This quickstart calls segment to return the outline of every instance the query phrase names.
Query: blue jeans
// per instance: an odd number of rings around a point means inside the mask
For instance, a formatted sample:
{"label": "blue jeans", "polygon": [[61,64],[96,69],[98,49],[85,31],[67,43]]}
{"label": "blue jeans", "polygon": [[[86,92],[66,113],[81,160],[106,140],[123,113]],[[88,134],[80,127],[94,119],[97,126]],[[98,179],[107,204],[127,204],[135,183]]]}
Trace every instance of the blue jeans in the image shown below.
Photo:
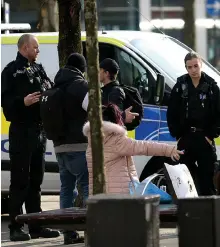
{"label": "blue jeans", "polygon": [[73,207],[74,202],[77,196],[77,192],[76,186],[78,182],[82,190],[83,196],[84,206],[88,196],[88,170],[85,151],[80,151],[82,152],[73,152],[57,153],[56,155],[59,167],[60,177],[61,182],[60,201],[60,207],[62,208],[66,208]]}

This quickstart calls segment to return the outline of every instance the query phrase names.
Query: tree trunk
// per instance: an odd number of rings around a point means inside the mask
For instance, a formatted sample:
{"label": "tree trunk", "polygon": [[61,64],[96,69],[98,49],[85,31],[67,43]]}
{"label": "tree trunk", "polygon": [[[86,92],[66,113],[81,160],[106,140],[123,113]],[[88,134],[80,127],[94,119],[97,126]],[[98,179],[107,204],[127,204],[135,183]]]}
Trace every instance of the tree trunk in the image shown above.
{"label": "tree trunk", "polygon": [[59,64],[62,68],[65,64],[69,55],[74,52],[82,53],[81,34],[80,16],[81,6],[80,0],[58,0],[59,16],[59,41],[58,46]]}
{"label": "tree trunk", "polygon": [[[71,53],[75,52],[82,53],[81,32],[81,27],[80,23],[81,23],[80,15],[81,9],[81,5],[80,0],[58,0],[59,18],[59,40],[58,47],[59,63],[60,67],[63,67],[66,63],[68,57]],[[82,188],[80,188],[81,187],[77,185],[78,193],[79,193],[73,206],[80,207],[83,205]]]}
{"label": "tree trunk", "polygon": [[38,28],[41,32],[57,32],[58,30],[58,7],[57,0],[50,0],[44,1],[46,0],[41,0],[39,1],[40,7],[40,14]]}
{"label": "tree trunk", "polygon": [[185,22],[183,33],[184,37],[184,43],[192,49],[195,50],[195,25],[194,8],[194,4],[195,0],[185,0],[184,2],[184,6],[183,19]]}
{"label": "tree trunk", "polygon": [[59,28],[59,22],[58,9],[58,5],[57,0],[49,0],[47,5],[48,9],[48,17],[50,29],[53,31],[51,32],[57,32]]}
{"label": "tree trunk", "polygon": [[105,171],[103,163],[104,160],[103,155],[103,144],[102,121],[101,98],[101,93],[99,79],[99,68],[98,63],[99,59],[98,36],[97,24],[98,25],[97,17],[96,0],[85,0],[85,8],[84,12],[85,16],[86,40],[86,47],[88,66],[89,90],[89,117],[90,125],[91,143],[92,149],[93,171],[93,194],[105,193]]}

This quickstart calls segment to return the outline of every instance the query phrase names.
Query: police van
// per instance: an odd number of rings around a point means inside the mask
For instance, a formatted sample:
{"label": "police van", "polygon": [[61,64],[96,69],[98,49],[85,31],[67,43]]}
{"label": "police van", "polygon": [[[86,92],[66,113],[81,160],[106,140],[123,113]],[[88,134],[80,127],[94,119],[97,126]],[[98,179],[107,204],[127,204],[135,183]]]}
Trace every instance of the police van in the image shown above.
{"label": "police van", "polygon": [[[120,67],[120,72],[118,78],[123,83],[137,88],[141,93],[144,105],[144,116],[141,125],[133,131],[129,133],[130,136],[139,140],[150,140],[162,142],[175,142],[175,140],[171,137],[167,126],[166,115],[168,98],[172,88],[176,82],[177,77],[185,73],[184,57],[191,49],[172,37],[157,33],[136,31],[106,31],[98,33],[100,60],[108,57],[116,60]],[[57,47],[58,41],[58,33],[35,33],[40,43],[40,53],[38,62],[42,63],[51,79],[53,80],[59,68]],[[46,171],[42,188],[42,193],[55,193],[59,192],[60,186],[58,169],[52,143],[48,141],[46,156]],[[1,144],[2,166],[2,193],[7,194],[10,180],[9,175],[8,135],[8,129],[9,125],[2,113]],[[2,70],[11,60],[15,59],[17,48],[16,44],[21,34],[3,34],[1,38],[1,47],[2,55],[1,62]],[[163,162],[162,158],[156,157],[139,156],[134,158],[139,177],[143,170],[147,164],[149,175],[161,168]],[[206,61],[203,61],[203,71],[216,80],[220,87],[220,73]],[[85,41],[86,39],[86,33],[82,31],[83,52],[86,57]],[[216,139],[218,157],[218,161],[220,157],[220,138]],[[165,82],[165,88],[163,91],[163,79]]]}

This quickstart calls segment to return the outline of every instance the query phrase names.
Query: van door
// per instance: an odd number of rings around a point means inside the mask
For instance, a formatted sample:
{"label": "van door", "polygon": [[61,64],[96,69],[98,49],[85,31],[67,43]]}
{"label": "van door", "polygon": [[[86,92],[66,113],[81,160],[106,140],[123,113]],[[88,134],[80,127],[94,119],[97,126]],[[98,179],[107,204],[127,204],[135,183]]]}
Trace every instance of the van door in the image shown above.
{"label": "van door", "polygon": [[119,75],[120,81],[124,84],[134,87],[138,89],[142,97],[144,105],[144,116],[141,123],[135,130],[135,138],[139,140],[152,140],[159,141],[160,117],[160,107],[154,105],[154,99],[155,79],[152,74],[149,70],[126,51],[118,48],[116,48],[117,59],[120,67],[120,71]]}
{"label": "van door", "polygon": [[174,142],[175,140],[170,134],[167,124],[167,108],[170,95],[171,91],[171,89],[166,83],[165,85],[165,89],[163,101],[162,101],[160,109],[160,123],[159,140],[161,142],[170,142],[170,141]]}

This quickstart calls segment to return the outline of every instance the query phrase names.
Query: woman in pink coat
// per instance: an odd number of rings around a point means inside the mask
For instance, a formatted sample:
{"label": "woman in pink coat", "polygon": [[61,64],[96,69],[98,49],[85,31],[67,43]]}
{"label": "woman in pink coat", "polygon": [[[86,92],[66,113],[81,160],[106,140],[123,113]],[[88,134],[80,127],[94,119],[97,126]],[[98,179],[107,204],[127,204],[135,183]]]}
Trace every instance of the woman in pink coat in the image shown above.
{"label": "woman in pink coat", "polygon": [[[133,180],[133,179],[138,180],[137,172],[132,158],[131,156],[139,155],[154,156],[165,156],[170,157],[174,160],[179,160],[181,152],[176,149],[176,146],[163,143],[159,143],[150,141],[140,141],[127,137],[127,132],[123,124],[120,111],[115,105],[110,104],[106,107],[104,107],[103,114],[103,131],[104,137],[103,141],[104,147],[104,162],[106,178],[106,192],[113,194],[129,194],[129,182]],[[90,125],[88,121],[84,126],[83,131],[84,135],[88,137],[88,147],[86,152],[89,175],[89,191],[90,195],[92,194],[93,184],[92,161],[91,143],[90,136]]]}

